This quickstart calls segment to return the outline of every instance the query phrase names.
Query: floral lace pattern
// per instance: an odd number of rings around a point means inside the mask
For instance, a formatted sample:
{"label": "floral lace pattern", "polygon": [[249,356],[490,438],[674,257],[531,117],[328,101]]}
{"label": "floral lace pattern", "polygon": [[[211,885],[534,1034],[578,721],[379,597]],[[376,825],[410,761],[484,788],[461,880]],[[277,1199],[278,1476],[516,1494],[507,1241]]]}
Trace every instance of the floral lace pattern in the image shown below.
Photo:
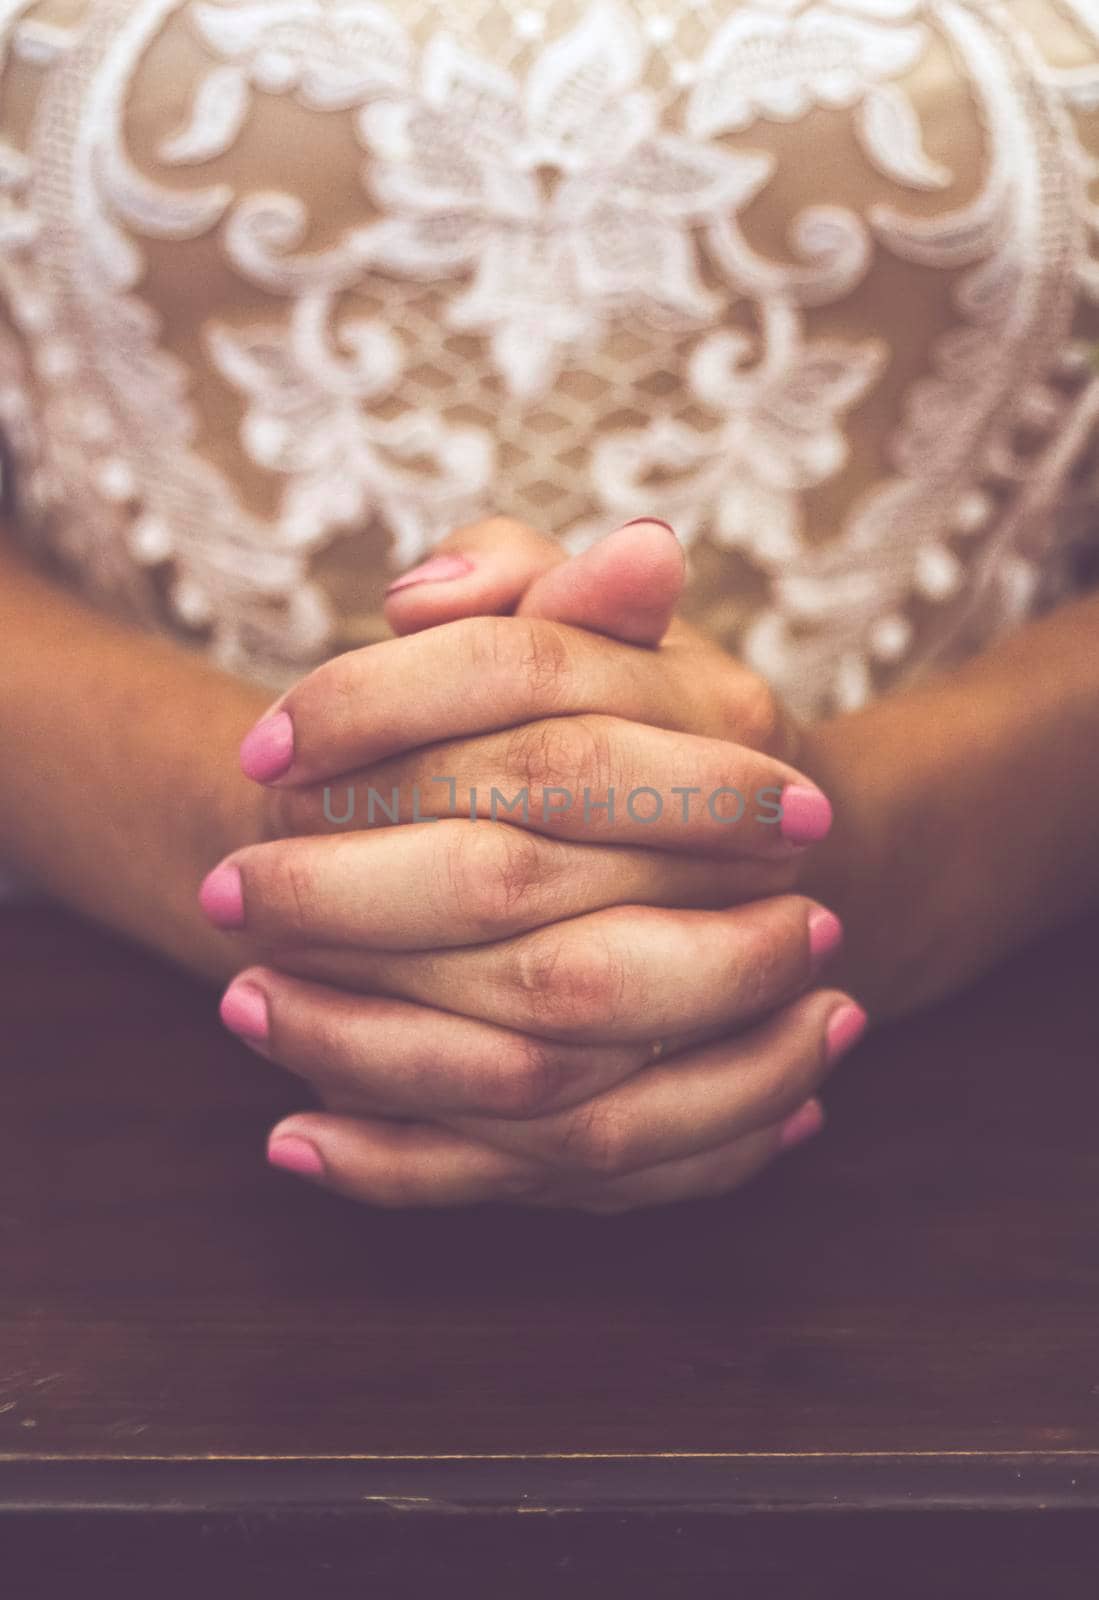
{"label": "floral lace pattern", "polygon": [[383,582],[460,523],[503,510],[578,546],[646,511],[672,520],[691,554],[690,609],[808,716],[858,704],[978,645],[1064,591],[1071,537],[1094,508],[1099,474],[1088,470],[1099,410],[1091,345],[1099,334],[1099,0],[345,0],[0,0],[0,416],[27,541],[59,557],[94,596],[189,638],[221,664],[279,686],[331,651],[378,636]]}
{"label": "floral lace pattern", "polygon": [[[594,8],[574,31],[541,54],[524,85],[464,50],[448,35],[437,35],[424,52],[421,80],[407,97],[369,105],[359,118],[364,140],[377,160],[372,179],[378,198],[395,215],[375,228],[370,259],[384,270],[434,277],[471,267],[474,281],[448,308],[449,323],[487,334],[491,355],[512,393],[525,397],[545,392],[570,354],[602,337],[607,316],[666,317],[702,328],[719,312],[720,299],[701,285],[688,229],[714,214],[743,207],[764,183],[772,165],[765,156],[735,154],[659,130],[651,95],[637,85],[643,62],[642,43],[628,15],[608,5]],[[548,196],[538,181],[538,168],[548,169],[555,181]]]}

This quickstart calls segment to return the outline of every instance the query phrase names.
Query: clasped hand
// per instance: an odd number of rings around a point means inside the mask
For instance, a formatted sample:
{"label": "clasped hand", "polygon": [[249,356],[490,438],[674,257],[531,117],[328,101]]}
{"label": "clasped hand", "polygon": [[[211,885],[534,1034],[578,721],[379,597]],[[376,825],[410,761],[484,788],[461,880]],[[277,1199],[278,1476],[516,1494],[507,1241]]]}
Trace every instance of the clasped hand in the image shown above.
{"label": "clasped hand", "polygon": [[797,732],[760,679],[671,616],[682,582],[682,558],[673,537],[653,522],[623,529],[572,562],[527,530],[495,521],[457,535],[443,561],[469,569],[450,582],[399,585],[388,610],[400,638],[333,658],[288,691],[244,742],[244,770],[268,787],[268,838],[232,853],[203,883],[202,905],[212,921],[265,953],[233,982],[221,1003],[224,1022],[255,1048],[308,1080],[325,1108],[289,1117],[271,1134],[270,1158],[347,1194],[380,1205],[442,1205],[494,1200],[611,1211],[726,1191],[821,1126],[814,1090],[866,1021],[846,994],[814,985],[841,938],[836,917],[795,891],[802,859],[831,821],[826,797],[796,769]]}

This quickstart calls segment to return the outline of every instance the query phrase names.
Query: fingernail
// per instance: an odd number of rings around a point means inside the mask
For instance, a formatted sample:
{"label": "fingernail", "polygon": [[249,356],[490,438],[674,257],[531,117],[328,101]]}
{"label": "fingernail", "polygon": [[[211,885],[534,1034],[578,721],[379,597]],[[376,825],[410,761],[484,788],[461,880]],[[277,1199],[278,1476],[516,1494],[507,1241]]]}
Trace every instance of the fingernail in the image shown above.
{"label": "fingernail", "polygon": [[221,864],[210,872],[203,881],[199,891],[199,903],[206,917],[217,927],[226,929],[242,927],[245,919],[242,880],[239,868],[231,864]]}
{"label": "fingernail", "polygon": [[441,555],[432,558],[412,569],[393,582],[385,591],[387,596],[418,584],[450,581],[466,575],[473,570],[473,562],[465,556]]}
{"label": "fingernail", "polygon": [[324,1175],[324,1163],[316,1147],[309,1141],[297,1135],[272,1135],[267,1147],[267,1160],[273,1166],[302,1176],[313,1177]]}
{"label": "fingernail", "polygon": [[266,996],[257,986],[246,981],[234,981],[223,995],[219,1009],[221,1018],[225,1026],[234,1033],[248,1039],[265,1041],[269,1033],[269,1016]]}
{"label": "fingernail", "polygon": [[850,1001],[837,1009],[830,1018],[826,1030],[827,1063],[832,1064],[853,1047],[864,1033],[867,1025],[867,1016],[861,1007]]}
{"label": "fingernail", "polygon": [[789,785],[783,789],[781,797],[782,817],[780,827],[783,838],[793,845],[803,845],[819,841],[827,835],[832,823],[832,808],[822,791],[802,785]]}
{"label": "fingernail", "polygon": [[821,1131],[825,1121],[823,1109],[819,1101],[811,1098],[783,1124],[780,1135],[780,1149],[786,1151],[809,1140]]}
{"label": "fingernail", "polygon": [[817,907],[808,916],[808,925],[810,960],[810,975],[815,976],[831,955],[837,951],[843,942],[843,931],[841,921],[835,914],[823,907]]}
{"label": "fingernail", "polygon": [[247,734],[240,747],[240,765],[245,775],[257,782],[268,782],[281,776],[289,769],[294,757],[294,733],[291,718],[286,712],[282,711],[259,721]]}
{"label": "fingernail", "polygon": [[662,519],[655,517],[637,517],[620,526],[623,528],[645,523],[654,524],[665,528],[673,537],[677,537],[674,530],[671,525]]}

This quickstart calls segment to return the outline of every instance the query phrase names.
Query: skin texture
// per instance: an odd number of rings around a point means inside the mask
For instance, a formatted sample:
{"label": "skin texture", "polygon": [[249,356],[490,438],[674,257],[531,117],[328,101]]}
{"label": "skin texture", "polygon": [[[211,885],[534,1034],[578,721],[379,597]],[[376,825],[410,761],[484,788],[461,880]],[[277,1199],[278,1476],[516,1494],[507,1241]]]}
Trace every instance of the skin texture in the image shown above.
{"label": "skin texture", "polygon": [[[436,624],[429,634],[342,658],[286,695],[274,710],[272,738],[249,741],[244,759],[279,787],[282,825],[307,836],[237,853],[205,887],[211,912],[273,945],[280,970],[252,969],[227,993],[222,1014],[252,1044],[304,1074],[339,1117],[326,1124],[323,1159],[314,1138],[281,1129],[270,1150],[273,1161],[377,1203],[449,1204],[491,1197],[610,1210],[728,1186],[820,1127],[823,1114],[809,1095],[840,1051],[828,1044],[835,1017],[862,1015],[835,991],[804,997],[840,926],[813,902],[780,894],[797,852],[775,827],[723,824],[704,813],[690,826],[607,825],[607,846],[583,820],[551,839],[559,824],[532,807],[531,828],[455,819],[342,835],[324,820],[319,785],[345,761],[376,763],[356,772],[363,785],[429,786],[424,758],[486,785],[565,781],[602,793],[589,763],[599,720],[581,714],[604,698],[645,721],[609,720],[599,770],[665,784],[735,782],[747,792],[805,782],[794,769],[727,742],[730,721],[766,716],[756,735],[786,751],[794,743],[754,678],[729,661],[736,680],[724,697],[697,693],[701,673],[728,660],[685,630],[659,659],[636,646],[660,641],[682,576],[681,556],[669,530],[631,529],[528,586],[514,618]],[[631,636],[627,646],[548,622],[552,611]],[[678,1140],[660,1140],[669,1100],[683,1101]],[[553,715],[492,736],[491,729],[539,710]],[[546,729],[567,732],[570,743],[548,758]],[[674,1063],[656,1066],[650,1045],[655,1032]],[[736,912],[683,911],[756,899]],[[328,979],[336,988],[289,980],[287,972]],[[559,553],[537,540],[531,554],[560,563]],[[414,1117],[394,1143],[391,1116]],[[387,1177],[363,1170],[387,1153]],[[456,727],[469,737],[441,746],[440,736]],[[427,759],[409,748],[420,739],[433,745]],[[639,572],[652,589],[642,606]]]}
{"label": "skin texture", "polygon": [[[761,743],[797,752],[811,774],[827,773],[831,790],[845,796],[839,850],[829,840],[792,862],[755,861],[755,871],[785,870],[786,884],[757,887],[757,893],[780,893],[780,887],[822,885],[820,898],[854,910],[861,948],[832,969],[851,976],[854,991],[872,997],[883,1011],[901,1011],[954,985],[958,972],[976,971],[1021,935],[1019,922],[1004,927],[989,915],[958,923],[953,894],[937,895],[935,874],[928,883],[928,856],[904,857],[904,832],[893,828],[912,798],[938,805],[943,842],[952,845],[953,878],[943,879],[975,897],[993,886],[1006,841],[986,798],[998,771],[1007,775],[1023,741],[1034,736],[1025,701],[996,691],[1012,682],[996,656],[1002,652],[1005,664],[1014,651],[1004,647],[974,668],[981,680],[981,695],[952,692],[953,679],[819,730],[793,730],[764,688],[706,643],[677,628],[671,647],[646,656],[639,671],[615,662],[604,640],[602,660],[593,649],[570,651],[524,639],[516,648],[513,622],[499,625],[476,657],[470,647],[470,634],[440,624],[455,624],[454,608],[471,602],[471,586],[485,581],[482,556],[480,577],[476,561],[453,578],[407,585],[394,598],[396,627],[436,626],[438,632],[422,641],[421,666],[428,681],[445,677],[430,670],[431,649],[451,649],[478,682],[446,682],[450,703],[440,708],[423,697],[415,709],[416,727],[371,715],[360,730],[355,729],[355,705],[385,705],[389,695],[374,690],[399,674],[399,663],[346,659],[335,665],[340,687],[307,682],[281,702],[295,727],[294,758],[275,780],[286,797],[285,819],[288,826],[333,831],[320,814],[315,787],[320,778],[335,777],[338,761],[377,758],[374,768],[357,766],[349,777],[382,785],[428,780],[430,773],[422,758],[394,755],[395,743],[418,736],[435,741],[451,715],[463,718],[466,741],[431,750],[432,770],[487,775],[504,783],[572,774],[583,759],[584,743],[559,749],[550,765],[558,771],[531,771],[515,758],[515,734],[495,743],[484,736],[486,707],[501,708],[505,719],[522,715],[521,696],[535,713],[555,709],[573,725],[584,726],[605,687],[627,699],[631,715],[677,731],[677,759],[681,761],[699,731],[727,730],[737,717],[737,693],[743,693],[744,717]],[[263,1047],[309,1076],[309,1051],[314,1050],[312,1077],[327,1107],[345,1112],[343,1119],[314,1115],[291,1119],[276,1130],[272,1157],[277,1160],[281,1136],[311,1139],[317,1176],[341,1190],[383,1203],[447,1204],[457,1199],[513,1197],[514,1184],[529,1203],[581,1204],[597,1210],[653,1202],[670,1197],[664,1161],[637,1172],[631,1169],[650,1148],[657,1102],[633,1091],[653,1074],[674,1071],[678,1091],[689,1097],[689,1084],[715,1048],[729,1052],[730,1039],[707,1050],[681,1033],[673,1037],[675,1059],[656,1068],[636,1060],[629,1074],[606,1086],[622,1066],[605,1060],[594,1074],[577,1073],[577,1061],[526,1055],[527,1067],[515,1065],[503,1097],[514,1090],[524,1113],[519,1140],[515,1139],[515,1113],[509,1118],[495,1105],[496,1121],[460,1119],[444,1111],[451,1136],[462,1132],[499,1150],[533,1156],[543,1171],[523,1174],[492,1163],[483,1150],[479,1159],[471,1144],[440,1143],[438,1125],[403,1126],[399,1136],[354,1112],[393,1110],[375,1081],[366,1099],[357,1101],[348,1081],[351,1061],[371,1063],[371,1071],[385,1079],[386,1035],[369,1003],[340,997],[341,1022],[324,1009],[334,990],[292,988],[290,980],[267,967],[248,974],[249,987],[264,995],[270,1032]],[[546,931],[549,918],[574,918],[554,934],[550,957],[536,955],[519,986],[526,1002],[536,995],[540,1011],[499,1009],[497,970],[480,953],[462,952],[478,1007],[493,1022],[511,1028],[503,1055],[514,1049],[516,1036],[541,1040],[553,1033],[611,1040],[606,1015],[591,1013],[593,994],[605,1003],[608,989],[619,997],[627,1029],[644,995],[643,1013],[652,1031],[687,1025],[685,1018],[705,1016],[705,1002],[692,980],[700,974],[705,992],[722,984],[719,974],[699,964],[699,951],[684,936],[682,919],[667,922],[655,939],[653,965],[635,972],[604,940],[596,957],[575,955],[588,926],[600,920],[585,914],[616,891],[600,874],[611,870],[621,898],[635,898],[649,905],[713,906],[727,894],[727,905],[750,897],[752,891],[722,875],[744,864],[720,859],[714,831],[674,830],[655,840],[659,849],[639,850],[640,839],[608,826],[597,845],[588,845],[584,867],[565,845],[563,856],[543,855],[548,841],[530,837],[519,854],[513,849],[518,830],[507,826],[495,830],[511,839],[506,847],[493,838],[493,824],[481,824],[476,847],[461,845],[462,824],[451,821],[437,826],[452,832],[442,838],[426,823],[403,830],[410,853],[429,847],[449,864],[429,870],[452,891],[444,917],[470,944],[513,933],[535,921]],[[424,1015],[421,1042],[430,1036],[432,1057],[453,1056],[456,1021],[446,1012],[464,1009],[453,957],[433,953],[430,982],[424,984],[423,964],[387,957],[380,967],[377,956],[349,950],[341,963],[334,955],[282,950],[281,968],[314,977],[329,977],[345,988],[399,992],[440,1008],[433,1021]],[[283,846],[279,863],[267,852],[250,852],[241,865],[254,890],[243,898],[264,919],[265,936],[293,944],[318,909],[330,915],[338,897],[316,853],[337,840],[310,840],[311,859],[294,855],[295,845]],[[967,710],[975,746],[979,748],[980,718],[995,710],[1003,720],[1003,766],[977,764],[974,780],[958,784],[955,795],[973,800],[973,814],[952,804],[947,783],[928,795],[912,750],[928,748],[928,733],[947,704],[958,718]],[[694,1122],[695,1151],[664,1159],[674,1165],[706,1157],[701,1166],[687,1166],[702,1185],[726,1186],[757,1167],[748,1154],[759,1147],[751,1142],[741,1151],[738,1141],[756,1139],[749,1109],[742,1108],[736,1136],[717,1164],[706,1148],[714,1135],[705,1115]],[[1045,623],[1030,630],[1050,654],[1041,682],[1049,686],[1050,713],[1068,710],[1060,697],[1066,668],[1087,674],[1083,716],[1094,715],[1095,683],[1082,654],[1076,654],[1064,630]],[[776,1085],[799,1082],[794,1058],[787,1051],[780,1066],[775,1038],[751,1027],[738,1041],[753,1059],[768,1058],[774,1076],[770,1103],[790,1112]],[[880,937],[883,885],[903,882],[903,869],[910,866],[912,929],[898,929],[893,944]],[[858,1017],[833,990],[817,1015],[819,1071],[831,1063],[820,1036],[857,1036]],[[568,1152],[587,1148],[583,1129],[595,1127],[597,1185],[578,1188]],[[363,928],[364,897],[360,893],[352,919],[358,921],[349,943],[414,941],[414,930]],[[681,666],[685,651],[696,683],[704,682],[708,693],[701,698],[659,688],[660,674],[675,682]],[[578,562],[549,569],[558,595],[578,596],[585,576]],[[327,1015],[326,1046],[340,1063],[336,1090],[325,1079],[327,1068],[317,1066],[314,1041],[322,1027],[322,1014]],[[344,838],[344,858],[329,876],[341,875],[346,885],[378,883],[378,852],[359,881]],[[608,750],[596,764],[600,771],[629,769],[629,743],[608,741]],[[1029,914],[1041,916],[1049,881],[1043,872],[1021,874],[1035,897]],[[632,912],[621,948],[635,953],[644,947],[645,932]],[[537,1102],[541,1093],[564,1094],[576,1103],[565,1118]],[[688,1000],[682,1014],[661,1014],[662,977],[667,990]],[[744,1015],[734,1009],[710,1018],[715,1029],[743,1029]],[[405,1114],[423,1116],[433,1091],[418,1080],[419,1103],[403,1104]],[[505,938],[500,951],[546,948],[545,933],[541,941]],[[1090,866],[1092,891],[1096,881],[1094,847],[1078,828],[1076,839]],[[801,1002],[782,1004],[774,993],[762,1002],[783,1018]],[[339,704],[344,719],[324,728],[325,704]],[[520,604],[520,616],[552,612],[551,604]],[[889,771],[884,771],[875,757],[883,747],[894,751]],[[975,880],[968,866],[986,860],[989,876]],[[553,901],[563,881],[580,900]],[[360,847],[368,847],[394,830],[360,836]],[[602,550],[603,582],[614,573],[610,553]],[[750,965],[758,972],[769,963],[761,948]],[[338,940],[341,931],[329,923],[322,929],[330,943]],[[864,775],[867,787],[861,793],[851,781],[852,771]],[[946,740],[939,749],[944,762],[958,751]],[[545,591],[546,578],[534,582],[526,595]],[[265,888],[256,889],[256,871],[269,874]],[[770,1159],[782,1143],[780,1136],[760,1159]],[[531,818],[531,829],[547,831],[541,817]],[[1078,627],[1094,624],[1094,605]],[[594,1082],[601,1086],[584,1100],[582,1090]],[[539,739],[532,746],[544,762],[545,748]],[[524,682],[523,669],[533,661],[537,668]],[[1017,806],[1017,821],[1025,828],[1029,819]],[[911,786],[896,783],[902,772],[913,779]],[[704,852],[693,860],[679,858],[687,851]],[[495,668],[502,674],[499,689],[491,677]],[[359,1068],[358,1092],[363,1093],[364,1071]],[[772,939],[772,950],[781,951],[780,937]],[[685,1177],[683,1193],[696,1192]],[[1063,880],[1067,890],[1074,880],[1070,872]],[[600,632],[612,632],[605,616]],[[390,1093],[398,1073],[389,1072]],[[416,612],[417,595],[426,603]]]}
{"label": "skin texture", "polygon": [[195,900],[195,886],[224,853],[265,835],[269,802],[238,770],[239,743],[270,697],[212,668],[174,643],[103,618],[35,570],[0,535],[0,725],[4,733],[4,759],[0,766],[0,856],[60,899],[208,978],[225,981],[240,963],[240,949],[207,922]]}
{"label": "skin texture", "polygon": [[[771,1051],[770,1123],[760,1132],[745,1107],[737,1137],[637,1168],[646,1132],[602,1096],[669,1070],[710,1047],[731,1049],[801,1004],[835,1008],[813,1018],[819,1067],[849,991],[879,1015],[899,1014],[949,991],[1023,939],[1096,900],[1099,848],[1090,802],[1098,778],[1099,601],[1085,598],[1026,628],[965,667],[860,713],[804,730],[792,729],[760,683],[712,647],[694,680],[707,686],[696,713],[720,706],[720,728],[663,731],[729,739],[790,764],[830,795],[836,822],[826,840],[786,860],[721,858],[722,882],[687,855],[636,849],[621,882],[600,876],[599,853],[636,848],[543,838],[496,878],[509,917],[493,942],[498,902],[466,904],[488,945],[517,938],[515,886],[553,925],[614,909],[603,903],[622,893],[641,906],[722,914],[705,895],[737,902],[781,894],[800,907],[784,936],[807,941],[811,900],[840,911],[847,939],[826,974],[838,989],[805,991],[725,1043],[670,1036],[660,1061],[638,1064],[639,1041],[616,1038],[590,1049],[563,1034],[546,1044],[500,1020],[462,1018],[463,1027],[497,1028],[511,1043],[494,1081],[517,1115],[459,1092],[432,1104],[452,1120],[390,1122],[368,1111],[388,1107],[399,1056],[360,1044],[355,1061],[371,1061],[384,1081],[349,1084],[338,1005],[405,1006],[389,1015],[390,1032],[416,1039],[422,1087],[458,1076],[433,1046],[434,1008],[405,997],[358,997],[345,972],[337,989],[306,970],[321,947],[290,952],[271,934],[213,929],[193,898],[196,883],[215,862],[277,839],[291,825],[286,786],[264,789],[240,777],[233,751],[265,708],[265,696],[211,669],[180,648],[101,619],[0,548],[0,720],[8,742],[0,779],[0,851],[69,902],[214,978],[249,967],[252,986],[264,985],[270,1037],[254,1041],[275,1059],[296,1054],[293,1014],[276,986],[311,983],[321,1007],[310,1019],[315,1082],[332,1110],[295,1116],[275,1131],[316,1150],[324,1182],[381,1203],[446,1203],[523,1191],[529,1202],[611,1209],[713,1191],[740,1181],[782,1148],[787,1084],[810,1085],[799,1053]],[[451,546],[470,552],[471,570],[447,583],[413,583],[392,596],[390,619],[405,634],[492,609],[588,630],[615,648],[601,605],[614,586],[613,549],[592,554],[603,589],[579,563],[564,566],[531,532],[496,522],[460,532]],[[658,639],[673,604],[675,549],[654,539],[636,571],[638,593],[611,595],[629,611],[634,645]],[[596,1171],[579,1177],[561,1151],[595,1125]],[[633,692],[653,695],[648,727],[661,727],[677,697],[651,677]],[[589,1006],[619,980],[612,960],[576,991]],[[576,880],[587,899],[553,901],[574,876],[559,851],[593,858]],[[657,656],[697,647],[676,623]],[[480,1052],[468,1032],[454,1054],[473,1074]],[[671,575],[662,601],[639,591]],[[403,931],[422,967],[416,924]],[[547,1080],[571,1102],[543,1101]],[[570,1126],[543,1121],[572,1110]],[[417,1116],[408,1096],[396,1115]],[[624,717],[612,706],[586,714]]]}

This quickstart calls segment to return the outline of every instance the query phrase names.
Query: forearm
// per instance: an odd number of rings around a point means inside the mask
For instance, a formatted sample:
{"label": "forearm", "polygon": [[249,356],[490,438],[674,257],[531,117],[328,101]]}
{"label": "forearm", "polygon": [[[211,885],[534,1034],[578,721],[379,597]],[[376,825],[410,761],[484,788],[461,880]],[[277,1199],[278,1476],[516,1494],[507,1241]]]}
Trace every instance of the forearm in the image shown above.
{"label": "forearm", "polygon": [[0,854],[61,899],[211,977],[229,976],[241,955],[201,917],[194,897],[202,876],[224,853],[258,836],[261,794],[239,774],[236,746],[271,696],[220,673],[167,639],[152,637],[97,615],[37,574],[0,538],[0,728],[3,732],[3,762],[0,768]]}
{"label": "forearm", "polygon": [[802,764],[834,801],[834,832],[807,864],[804,887],[842,915],[848,935],[842,970],[836,975],[879,1016],[912,1010],[964,982],[1040,930],[1099,900],[1099,831],[1094,800],[1099,793],[1099,596],[1080,600],[1021,630],[951,674],[809,730]]}

